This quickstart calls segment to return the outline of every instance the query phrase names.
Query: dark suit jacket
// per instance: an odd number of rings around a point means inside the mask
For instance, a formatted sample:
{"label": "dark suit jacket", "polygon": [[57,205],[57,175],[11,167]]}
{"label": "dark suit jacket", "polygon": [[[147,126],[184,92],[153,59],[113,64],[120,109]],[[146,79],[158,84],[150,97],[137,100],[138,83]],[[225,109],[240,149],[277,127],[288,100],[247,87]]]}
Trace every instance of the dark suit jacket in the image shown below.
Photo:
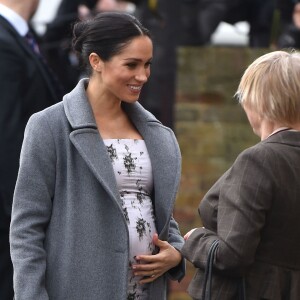
{"label": "dark suit jacket", "polygon": [[236,292],[236,278],[245,275],[247,300],[269,299],[276,300],[286,299],[293,300],[300,300],[300,228],[299,224],[300,200],[300,132],[292,131],[282,131],[271,136],[263,141],[241,153],[232,166],[211,188],[200,203],[199,212],[205,228],[196,229],[190,236],[182,250],[183,255],[197,267],[197,272],[189,287],[189,293],[196,299],[201,299],[204,270],[209,247],[215,239],[220,241],[213,267],[213,294],[212,299],[233,300]]}
{"label": "dark suit jacket", "polygon": [[56,92],[45,67],[41,61],[32,51],[26,42],[4,18],[0,15],[0,101],[1,105],[0,114],[0,216],[0,229],[8,229],[14,188],[18,169],[20,152],[25,126],[29,118],[32,114],[45,108],[61,99]]}
{"label": "dark suit jacket", "polygon": [[280,17],[283,22],[291,22],[293,21],[292,18],[294,7],[297,2],[299,2],[299,0],[276,0],[276,5],[280,12]]}

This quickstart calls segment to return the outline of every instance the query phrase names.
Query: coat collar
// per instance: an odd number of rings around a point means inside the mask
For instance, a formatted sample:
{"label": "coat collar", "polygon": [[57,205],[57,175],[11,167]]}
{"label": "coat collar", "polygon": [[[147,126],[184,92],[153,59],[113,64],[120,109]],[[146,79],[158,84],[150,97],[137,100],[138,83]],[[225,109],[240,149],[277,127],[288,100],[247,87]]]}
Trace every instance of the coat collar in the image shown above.
{"label": "coat collar", "polygon": [[[157,229],[159,233],[166,227],[171,216],[176,195],[179,184],[181,171],[181,156],[177,142],[172,131],[164,126],[149,112],[144,109],[138,102],[131,104],[123,103],[123,107],[131,120],[144,139],[148,150],[152,165],[154,182],[154,199],[155,213],[157,220]],[[96,123],[85,90],[88,83],[88,79],[81,79],[75,89],[65,96],[63,100],[64,107],[67,118],[73,130],[70,135],[71,141],[96,177],[101,184],[114,201],[121,209],[121,201],[119,195],[111,162],[105,145],[98,132]]]}
{"label": "coat collar", "polygon": [[300,132],[295,130],[283,130],[285,131],[280,131],[270,136],[263,141],[261,142],[268,143],[275,143],[288,145],[298,147],[300,147]]}
{"label": "coat collar", "polygon": [[[71,126],[75,129],[90,127],[93,128],[97,128],[93,113],[86,94],[86,90],[88,83],[88,79],[86,78],[80,80],[76,87],[68,94],[64,98],[64,105],[66,114]],[[123,108],[129,116],[132,121],[135,125],[139,124],[143,124],[148,121],[160,123],[152,114],[144,109],[138,102],[132,104],[122,103]]]}
{"label": "coat collar", "polygon": [[88,128],[92,128],[97,129],[97,127],[93,113],[86,94],[86,90],[88,83],[88,79],[82,79],[72,91],[64,96],[63,101],[65,112],[69,122],[73,129]]}

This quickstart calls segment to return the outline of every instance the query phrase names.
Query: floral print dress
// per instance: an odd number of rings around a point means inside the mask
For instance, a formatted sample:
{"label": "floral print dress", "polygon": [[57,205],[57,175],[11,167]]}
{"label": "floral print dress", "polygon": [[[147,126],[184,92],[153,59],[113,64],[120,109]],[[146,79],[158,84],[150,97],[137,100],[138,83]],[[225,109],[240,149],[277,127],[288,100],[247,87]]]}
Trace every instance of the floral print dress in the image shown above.
{"label": "floral print dress", "polygon": [[116,178],[117,185],[119,190],[122,203],[123,211],[128,226],[130,247],[129,252],[130,258],[128,268],[128,285],[127,300],[144,300],[148,299],[148,293],[147,284],[142,285],[138,283],[141,278],[140,276],[134,276],[131,265],[136,263],[135,258],[137,255],[153,253],[155,247],[152,241],[153,234],[156,232],[154,211],[151,196],[153,185],[153,180],[151,163],[147,149],[144,140],[124,139],[105,139],[104,142],[111,160]]}

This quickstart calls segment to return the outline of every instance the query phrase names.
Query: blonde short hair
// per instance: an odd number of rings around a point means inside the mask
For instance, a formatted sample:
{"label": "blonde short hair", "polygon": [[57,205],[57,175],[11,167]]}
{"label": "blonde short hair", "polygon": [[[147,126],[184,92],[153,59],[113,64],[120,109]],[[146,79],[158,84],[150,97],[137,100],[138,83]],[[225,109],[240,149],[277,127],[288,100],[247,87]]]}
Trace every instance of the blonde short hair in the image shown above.
{"label": "blonde short hair", "polygon": [[264,55],[256,59],[246,70],[242,77],[237,91],[235,95],[238,99],[242,106],[245,106],[271,121],[287,125],[300,122],[300,52],[292,50],[290,51],[275,51]]}

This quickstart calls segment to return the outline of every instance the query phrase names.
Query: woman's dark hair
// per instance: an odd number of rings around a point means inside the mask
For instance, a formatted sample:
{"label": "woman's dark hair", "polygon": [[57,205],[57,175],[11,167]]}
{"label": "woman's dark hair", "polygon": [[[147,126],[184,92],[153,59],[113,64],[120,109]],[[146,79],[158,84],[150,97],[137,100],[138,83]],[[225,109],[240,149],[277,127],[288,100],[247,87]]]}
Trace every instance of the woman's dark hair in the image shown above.
{"label": "woman's dark hair", "polygon": [[75,23],[73,30],[73,37],[72,42],[73,48],[79,57],[84,68],[86,68],[90,75],[91,67],[89,63],[89,55],[94,52],[104,61],[108,61],[113,56],[121,52],[124,47],[133,39],[136,37],[144,35],[151,38],[150,32],[133,16],[127,13],[113,12],[103,12],[97,14],[95,17]]}

